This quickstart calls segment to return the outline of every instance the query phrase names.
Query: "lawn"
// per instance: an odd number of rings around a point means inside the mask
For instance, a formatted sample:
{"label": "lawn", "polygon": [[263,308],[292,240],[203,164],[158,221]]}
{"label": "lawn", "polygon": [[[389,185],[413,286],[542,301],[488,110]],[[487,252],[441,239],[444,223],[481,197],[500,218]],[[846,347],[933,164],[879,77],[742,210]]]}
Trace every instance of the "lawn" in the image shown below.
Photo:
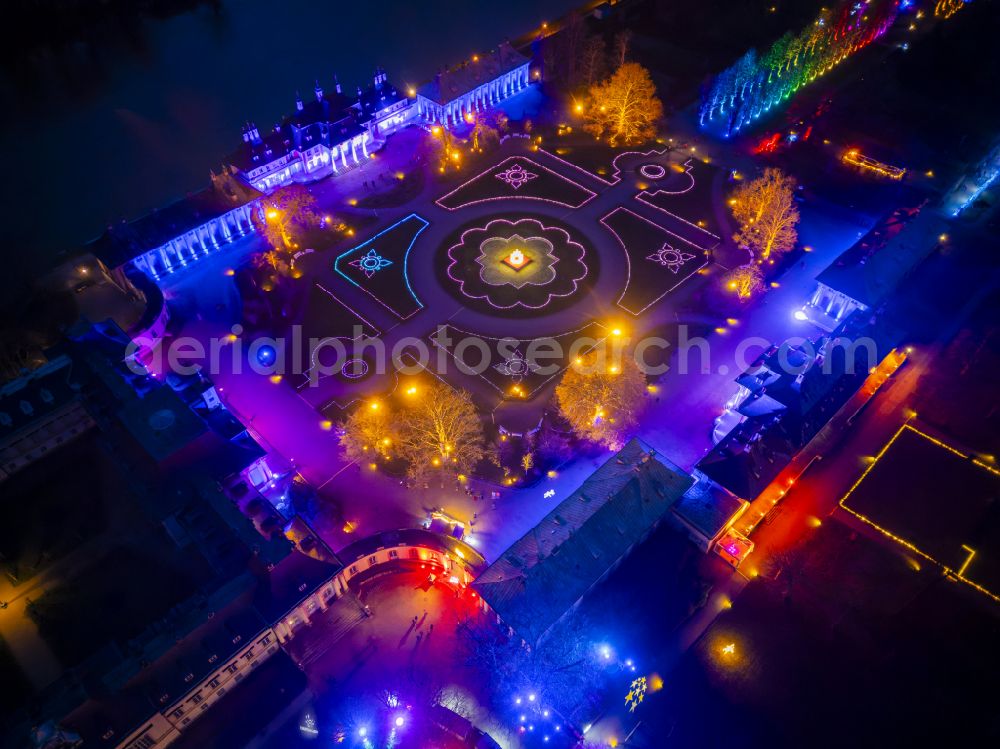
{"label": "lawn", "polygon": [[702,247],[711,248],[719,242],[720,229],[714,217],[712,191],[713,182],[718,178],[719,168],[691,158],[678,166],[684,169],[693,181],[689,188],[679,192],[672,192],[668,186],[662,187],[654,182],[650,183],[647,191],[640,193],[638,199],[651,205],[690,225],[690,232],[684,234],[685,238]]}
{"label": "lawn", "polygon": [[364,290],[401,319],[407,319],[424,307],[411,288],[407,268],[410,253],[417,242],[419,235],[428,227],[428,222],[415,214],[410,215],[380,232],[370,239],[340,255],[334,262],[334,269],[347,280]]}
{"label": "lawn", "polygon": [[[452,370],[460,376],[479,376],[502,398],[516,400],[531,399],[540,388],[553,379],[560,377],[568,365],[570,356],[588,353],[594,347],[586,344],[588,338],[598,343],[608,336],[607,328],[598,323],[590,323],[581,329],[548,338],[540,336],[522,340],[512,338],[494,339],[477,336],[490,350],[489,358],[484,367],[482,352],[478,346],[457,346],[470,334],[447,325],[430,336],[432,344],[443,348],[450,354],[448,380],[456,379]],[[559,351],[559,356],[549,356],[547,340],[553,343],[552,350]],[[581,341],[580,350],[575,352],[571,348],[575,341]]]}
{"label": "lawn", "polygon": [[904,426],[889,443],[852,491],[841,501],[845,508],[863,516],[876,525],[914,545],[921,551],[953,569],[961,569],[973,548],[976,555],[964,573],[969,579],[996,593],[1000,591],[1000,513],[997,506],[1000,477],[992,467],[977,464],[933,437],[910,426]]}
{"label": "lawn", "polygon": [[[531,318],[565,309],[581,299],[596,282],[600,272],[599,256],[585,236],[571,226],[548,216],[510,212],[505,212],[494,218],[483,218],[468,222],[449,234],[435,253],[434,267],[438,280],[448,293],[465,307],[493,316],[517,318]],[[503,269],[497,254],[487,255],[487,251],[498,238],[510,239],[519,235],[535,249],[524,246],[525,254],[535,259],[520,272],[508,271],[509,283],[501,283],[499,278],[488,277],[487,259],[496,268]],[[515,248],[511,245],[503,250]]]}
{"label": "lawn", "polygon": [[708,263],[707,252],[625,208],[619,208],[601,219],[601,223],[612,233],[626,254],[629,266],[629,275],[626,287],[618,301],[619,306],[634,315],[639,315],[680,285]]}
{"label": "lawn", "polygon": [[791,584],[784,573],[775,580],[757,579],[742,593],[731,610],[723,613],[665,680],[664,691],[651,699],[632,747],[663,747],[662,737],[670,736],[670,746],[765,745],[771,747],[915,746],[956,745],[966,738],[1000,739],[992,689],[985,688],[1000,665],[1000,652],[993,646],[1000,629],[993,604],[969,589],[951,582],[930,566],[918,571],[903,556],[884,544],[855,534],[839,523],[827,522],[787,569],[796,568]]}
{"label": "lawn", "polygon": [[437,200],[437,204],[451,211],[484,202],[506,200],[540,200],[573,209],[580,207],[595,197],[594,192],[559,174],[525,157],[515,156],[506,159],[484,171]]}

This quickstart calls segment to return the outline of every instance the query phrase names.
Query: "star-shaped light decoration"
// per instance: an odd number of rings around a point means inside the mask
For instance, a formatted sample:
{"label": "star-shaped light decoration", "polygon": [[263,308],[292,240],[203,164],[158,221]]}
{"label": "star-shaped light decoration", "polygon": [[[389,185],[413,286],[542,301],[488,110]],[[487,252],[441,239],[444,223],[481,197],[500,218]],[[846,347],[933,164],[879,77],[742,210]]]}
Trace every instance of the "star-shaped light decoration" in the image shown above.
{"label": "star-shaped light decoration", "polygon": [[373,249],[371,249],[362,257],[352,261],[348,264],[359,269],[365,274],[367,278],[372,278],[376,272],[392,264],[392,262],[384,258]]}
{"label": "star-shaped light decoration", "polygon": [[517,190],[531,179],[535,179],[538,175],[525,170],[520,164],[515,164],[504,171],[497,174],[496,177],[502,181],[507,183],[515,190]]}
{"label": "star-shaped light decoration", "polygon": [[539,367],[536,363],[526,359],[519,349],[515,349],[504,361],[494,365],[494,368],[502,374],[512,378],[516,384],[525,376],[535,371]]}
{"label": "star-shaped light decoration", "polygon": [[647,689],[647,682],[646,677],[639,677],[630,683],[630,690],[625,699],[626,706],[629,706],[630,712],[634,712],[636,708],[644,699]]}
{"label": "star-shaped light decoration", "polygon": [[647,256],[647,259],[667,268],[676,275],[687,261],[694,258],[694,254],[684,252],[677,249],[666,243],[660,249],[651,255]]}

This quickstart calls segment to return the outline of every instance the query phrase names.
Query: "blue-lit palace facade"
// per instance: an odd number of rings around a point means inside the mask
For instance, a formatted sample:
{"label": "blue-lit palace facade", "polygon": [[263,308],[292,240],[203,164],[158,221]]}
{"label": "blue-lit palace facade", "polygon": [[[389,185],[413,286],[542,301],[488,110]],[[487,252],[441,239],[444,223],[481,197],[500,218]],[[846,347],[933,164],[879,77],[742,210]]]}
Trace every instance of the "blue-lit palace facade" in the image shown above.
{"label": "blue-lit palace facade", "polygon": [[224,158],[221,173],[211,173],[211,185],[136,220],[113,225],[87,248],[110,268],[141,272],[157,282],[191,265],[255,231],[253,219],[261,198],[281,186],[335,177],[356,168],[384,146],[387,136],[409,125],[455,127],[465,124],[473,113],[486,111],[530,86],[530,60],[505,42],[493,50],[436,75],[434,80],[416,89],[402,90],[393,85],[382,68],[376,70],[371,84],[348,95],[335,76],[333,89],[327,92],[318,80],[308,101],[296,94],[294,111],[269,130],[261,131],[255,122],[247,122],[242,129],[242,141],[234,152]]}

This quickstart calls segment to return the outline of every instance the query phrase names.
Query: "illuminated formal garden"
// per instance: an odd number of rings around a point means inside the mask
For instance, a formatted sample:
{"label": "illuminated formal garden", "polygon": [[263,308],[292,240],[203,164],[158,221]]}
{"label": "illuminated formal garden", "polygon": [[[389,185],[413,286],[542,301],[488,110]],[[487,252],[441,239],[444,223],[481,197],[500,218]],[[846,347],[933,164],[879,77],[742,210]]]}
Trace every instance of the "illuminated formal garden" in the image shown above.
{"label": "illuminated formal garden", "polygon": [[997,745],[995,674],[1000,670],[1000,416],[995,381],[1000,363],[996,215],[1000,208],[1000,99],[996,95],[998,0],[832,0],[828,3],[637,0],[573,3],[269,3],[259,0],[17,2],[0,77],[7,98],[4,322],[0,327],[0,484],[7,514],[0,535],[0,749],[460,749],[621,749]]}
{"label": "illuminated formal garden", "polygon": [[537,311],[553,312],[566,305],[596,281],[599,266],[596,252],[586,247],[590,244],[577,230],[550,218],[524,215],[511,218],[495,218],[484,224],[477,224],[461,230],[455,243],[447,246],[437,263],[443,266],[448,290],[467,306],[497,314],[524,315]]}

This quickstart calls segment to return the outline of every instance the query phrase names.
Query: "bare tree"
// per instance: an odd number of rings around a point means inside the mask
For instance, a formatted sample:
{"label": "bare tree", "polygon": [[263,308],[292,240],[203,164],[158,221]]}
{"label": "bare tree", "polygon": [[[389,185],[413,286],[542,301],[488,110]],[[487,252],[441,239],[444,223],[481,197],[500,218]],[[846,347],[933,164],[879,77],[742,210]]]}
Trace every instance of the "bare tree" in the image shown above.
{"label": "bare tree", "polygon": [[399,440],[398,420],[391,411],[388,405],[379,401],[373,401],[358,405],[343,423],[340,442],[349,460],[366,462],[389,459]]}
{"label": "bare tree", "polygon": [[758,264],[751,263],[736,268],[725,277],[726,287],[735,293],[740,301],[744,301],[750,298],[764,288],[763,274]]}
{"label": "bare tree", "polygon": [[614,42],[613,55],[613,63],[617,68],[625,65],[630,47],[632,35],[631,31],[625,29],[616,34]]}
{"label": "bare tree", "polygon": [[795,180],[778,169],[768,167],[760,177],[743,184],[735,191],[730,201],[733,214],[740,226],[734,237],[734,241],[751,250],[759,263],[769,261],[793,248],[797,239],[796,225],[799,219],[799,212],[794,200]]}
{"label": "bare tree", "polygon": [[400,437],[399,455],[408,462],[410,478],[419,481],[436,472],[456,474],[468,474],[484,456],[481,420],[467,391],[457,391],[442,383],[435,382],[420,393],[406,409],[398,414]]}
{"label": "bare tree", "polygon": [[663,111],[662,104],[656,95],[656,90],[647,70],[636,63],[625,63],[606,81],[590,88],[590,100],[585,115],[586,123],[585,128],[599,139],[606,139],[611,146],[642,142],[655,137]]}
{"label": "bare tree", "polygon": [[[509,635],[492,622],[481,617],[464,620],[457,626],[458,643],[457,656],[463,664],[483,674],[483,683],[488,685],[497,704],[509,703],[512,698],[522,697],[523,702],[519,709],[540,711],[552,707],[567,716],[586,702],[596,701],[608,677],[600,660],[588,621],[576,611],[566,616],[538,643],[529,643],[538,633],[531,631],[519,632]],[[537,602],[540,610],[546,606],[545,602]],[[528,695],[535,695],[536,700],[529,700]]]}
{"label": "bare tree", "polygon": [[646,380],[632,356],[624,355],[617,361],[606,362],[595,352],[580,359],[566,371],[556,390],[556,396],[561,412],[579,436],[604,444],[613,449],[619,449],[637,422],[638,414],[644,404]]}
{"label": "bare tree", "polygon": [[268,245],[278,252],[292,253],[298,248],[302,236],[309,228],[320,226],[320,219],[316,207],[316,200],[303,185],[294,184],[279,188],[262,200],[260,211],[253,214],[253,221],[255,228]]}
{"label": "bare tree", "polygon": [[584,45],[581,57],[580,70],[581,82],[589,88],[607,76],[607,49],[603,38],[599,36],[591,36]]}

